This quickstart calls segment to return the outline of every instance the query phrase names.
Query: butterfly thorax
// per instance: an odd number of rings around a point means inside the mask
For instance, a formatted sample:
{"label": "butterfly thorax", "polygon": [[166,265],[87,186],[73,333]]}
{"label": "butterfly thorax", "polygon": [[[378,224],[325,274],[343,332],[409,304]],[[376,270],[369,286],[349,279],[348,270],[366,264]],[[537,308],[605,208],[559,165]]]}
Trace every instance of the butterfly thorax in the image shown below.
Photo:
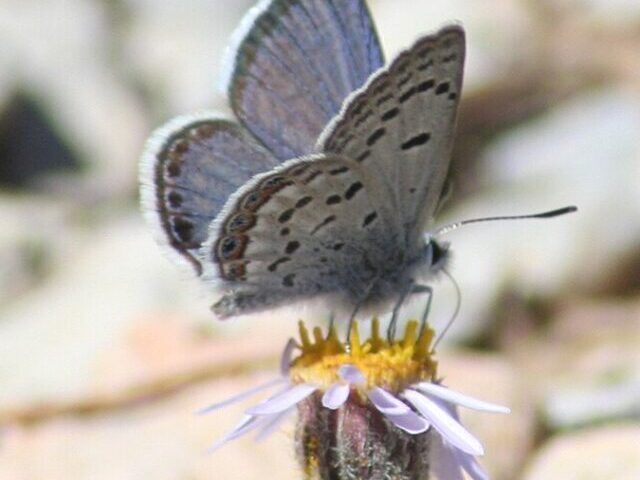
{"label": "butterfly thorax", "polygon": [[438,243],[435,239],[427,238],[414,256],[408,256],[401,250],[390,252],[386,260],[377,264],[369,266],[371,275],[368,279],[342,286],[349,298],[345,298],[347,304],[361,306],[366,310],[371,310],[375,313],[385,313],[402,295],[411,290],[411,286],[430,279],[437,275],[445,267],[450,256],[448,243]]}

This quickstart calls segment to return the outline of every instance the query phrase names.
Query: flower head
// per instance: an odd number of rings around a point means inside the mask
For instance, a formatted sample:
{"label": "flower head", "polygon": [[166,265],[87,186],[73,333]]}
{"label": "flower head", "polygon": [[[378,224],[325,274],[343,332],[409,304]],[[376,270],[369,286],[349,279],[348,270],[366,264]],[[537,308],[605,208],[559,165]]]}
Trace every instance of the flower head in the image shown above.
{"label": "flower head", "polygon": [[[408,322],[404,335],[400,340],[390,342],[379,336],[379,322],[373,319],[371,335],[364,342],[360,340],[357,324],[353,325],[348,346],[340,341],[333,327],[325,338],[319,328],[313,330],[313,341],[302,321],[299,327],[300,343],[290,340],[282,356],[281,377],[202,410],[206,412],[218,409],[270,388],[281,387],[275,393],[246,411],[245,416],[235,428],[216,443],[215,447],[256,430],[258,439],[264,438],[276,429],[284,419],[297,410],[299,414],[296,437],[298,456],[308,478],[330,478],[329,469],[343,469],[347,478],[362,478],[376,472],[389,478],[427,478],[429,469],[442,480],[461,479],[463,469],[475,480],[488,478],[474,457],[484,454],[482,443],[460,424],[456,408],[464,407],[491,413],[509,413],[508,409],[451,390],[440,383],[436,377],[437,364],[430,349],[434,331],[426,328],[420,335],[417,322]],[[295,348],[300,350],[299,356],[292,358]]]}

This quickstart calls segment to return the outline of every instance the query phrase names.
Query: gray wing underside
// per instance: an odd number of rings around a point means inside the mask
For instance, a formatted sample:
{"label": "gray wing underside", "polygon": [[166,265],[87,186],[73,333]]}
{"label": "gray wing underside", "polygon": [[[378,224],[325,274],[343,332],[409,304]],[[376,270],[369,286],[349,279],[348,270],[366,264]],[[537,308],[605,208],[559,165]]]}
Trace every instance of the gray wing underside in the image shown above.
{"label": "gray wing underside", "polygon": [[325,293],[340,292],[353,298],[365,295],[376,266],[383,263],[397,245],[393,223],[379,206],[379,201],[369,193],[378,189],[357,163],[351,160],[331,155],[291,160],[273,171],[254,178],[230,199],[218,221],[211,227],[210,240],[201,250],[201,260],[205,268],[205,278],[220,283],[230,291],[213,309],[221,317],[258,310],[289,301]]}
{"label": "gray wing underside", "polygon": [[401,220],[406,234],[406,248],[414,248],[435,213],[447,174],[452,147],[456,115],[461,91],[465,49],[464,31],[459,26],[447,26],[434,35],[423,36],[409,49],[401,53],[387,66],[376,72],[363,88],[353,94],[346,102],[342,111],[325,130],[319,139],[319,150],[346,155],[359,162],[373,173],[386,181],[384,194]]}
{"label": "gray wing underside", "polygon": [[262,2],[247,15],[236,35],[237,47],[230,51],[229,81],[227,87],[231,107],[241,122],[281,160],[302,156],[313,152],[317,138],[329,121],[339,112],[345,98],[366,81],[369,75],[384,64],[383,56],[369,12],[364,0],[273,0]]}
{"label": "gray wing underside", "polygon": [[142,205],[146,217],[152,225],[156,239],[162,245],[168,247],[167,252],[179,264],[188,264],[199,276],[202,272],[202,266],[196,254],[207,238],[210,224],[221,210],[228,197],[251,177],[275,167],[279,162],[272,154],[259,144],[241,127],[235,123],[212,114],[179,118],[162,127],[151,137],[141,163]]}

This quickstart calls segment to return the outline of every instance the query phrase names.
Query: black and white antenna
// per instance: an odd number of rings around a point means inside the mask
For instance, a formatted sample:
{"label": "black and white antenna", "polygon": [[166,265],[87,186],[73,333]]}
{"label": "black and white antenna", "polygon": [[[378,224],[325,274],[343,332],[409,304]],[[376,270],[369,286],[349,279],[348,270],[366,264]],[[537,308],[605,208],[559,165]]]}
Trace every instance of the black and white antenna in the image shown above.
{"label": "black and white antenna", "polygon": [[[498,216],[469,219],[445,225],[439,228],[429,236],[436,237],[449,232],[467,224],[504,220],[541,219],[551,218],[575,212],[579,209],[575,206],[568,206],[564,207],[540,213],[524,215],[506,216]],[[456,292],[457,299],[455,311],[435,341],[433,347],[434,350],[446,334],[456,319],[461,307],[461,292],[459,286],[453,277],[448,271],[443,269],[443,271],[453,284]]]}
{"label": "black and white antenna", "polygon": [[540,213],[524,215],[504,216],[498,216],[469,219],[448,224],[441,227],[431,234],[433,237],[442,235],[468,224],[494,221],[505,220],[541,219],[552,218],[574,212],[578,210],[576,206],[568,206]]}

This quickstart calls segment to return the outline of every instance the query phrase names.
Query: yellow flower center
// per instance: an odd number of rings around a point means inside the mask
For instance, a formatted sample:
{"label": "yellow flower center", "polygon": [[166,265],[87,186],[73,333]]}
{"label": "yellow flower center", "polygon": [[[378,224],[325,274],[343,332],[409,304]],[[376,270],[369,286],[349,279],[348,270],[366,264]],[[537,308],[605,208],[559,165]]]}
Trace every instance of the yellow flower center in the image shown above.
{"label": "yellow flower center", "polygon": [[430,348],[435,332],[427,327],[419,337],[418,323],[412,320],[407,323],[404,335],[401,339],[390,342],[380,336],[378,319],[373,319],[371,337],[361,342],[356,321],[353,325],[348,348],[338,338],[335,328],[331,327],[326,338],[319,326],[313,329],[313,342],[303,321],[299,323],[299,329],[302,353],[291,362],[290,375],[292,383],[311,383],[317,385],[322,389],[326,389],[332,384],[344,382],[338,374],[338,370],[342,365],[349,364],[358,368],[367,381],[361,387],[368,389],[377,386],[394,393],[400,392],[411,384],[422,381],[431,381],[435,380],[437,363]]}

